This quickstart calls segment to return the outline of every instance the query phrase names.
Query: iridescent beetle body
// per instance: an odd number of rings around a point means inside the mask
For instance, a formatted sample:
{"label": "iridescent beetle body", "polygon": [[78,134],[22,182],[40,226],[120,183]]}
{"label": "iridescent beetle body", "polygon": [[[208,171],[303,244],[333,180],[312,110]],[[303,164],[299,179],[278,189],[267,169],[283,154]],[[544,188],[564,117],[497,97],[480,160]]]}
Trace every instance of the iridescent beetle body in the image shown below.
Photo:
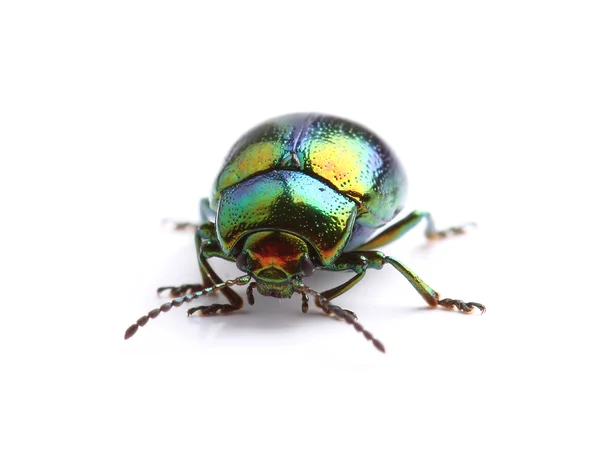
{"label": "iridescent beetle body", "polygon": [[[402,166],[389,147],[373,133],[358,124],[328,116],[294,114],[273,120],[251,130],[234,145],[215,184],[210,206],[215,210],[221,208],[217,221],[217,231],[221,245],[229,249],[234,238],[230,233],[231,226],[244,234],[257,227],[289,230],[300,236],[313,236],[313,244],[326,262],[331,262],[345,249],[351,250],[364,242],[373,231],[391,221],[403,208],[406,196],[406,177]],[[317,222],[297,224],[294,220],[276,210],[284,205],[293,212],[301,202],[309,210],[299,216],[306,220],[317,219]],[[239,209],[253,211],[249,221],[239,221],[239,215],[230,218],[230,211],[240,204],[240,196],[258,204],[246,204]],[[267,201],[263,192],[256,192],[264,186],[266,192],[274,187],[276,191]],[[314,238],[320,227],[326,226],[319,240]],[[330,252],[326,255],[321,254],[326,250]]]}
{"label": "iridescent beetle body", "polygon": [[[381,269],[384,264],[390,264],[403,274],[431,306],[442,306],[466,312],[486,309],[480,304],[444,299],[399,261],[373,249],[399,238],[423,219],[427,221],[426,236],[432,239],[463,233],[464,226],[436,232],[428,212],[415,211],[369,240],[376,230],[390,223],[404,207],[407,187],[404,169],[387,144],[372,132],[358,124],[337,117],[313,114],[294,114],[273,119],[253,128],[234,144],[214,185],[212,197],[201,202],[201,223],[196,232],[196,243],[203,284],[159,288],[159,293],[168,289],[173,296],[189,293],[150,312],[127,330],[126,339],[158,314],[216,290],[223,292],[230,303],[191,308],[187,314],[198,312],[203,315],[232,312],[242,307],[244,301],[230,286],[248,284],[247,295],[250,304],[254,303],[253,288],[265,295],[286,299],[296,293],[302,294],[302,311],[307,312],[309,294],[314,297],[316,305],[326,313],[349,322],[382,352],[384,346],[361,326],[353,313],[335,306],[329,301],[345,292],[361,280],[369,268]],[[356,275],[347,282],[326,292],[316,293],[302,282],[315,268],[333,271],[353,271]],[[216,256],[235,262],[247,275],[223,283],[206,260]]]}

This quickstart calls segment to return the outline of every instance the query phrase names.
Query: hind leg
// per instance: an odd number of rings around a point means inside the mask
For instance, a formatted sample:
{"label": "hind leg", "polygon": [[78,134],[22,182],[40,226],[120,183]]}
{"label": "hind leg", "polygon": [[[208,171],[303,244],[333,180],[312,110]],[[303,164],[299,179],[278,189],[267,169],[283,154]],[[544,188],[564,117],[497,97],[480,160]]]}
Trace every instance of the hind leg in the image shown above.
{"label": "hind leg", "polygon": [[432,240],[442,239],[450,236],[464,234],[469,227],[476,225],[472,222],[442,230],[437,230],[430,213],[425,211],[416,210],[412,212],[407,216],[398,222],[392,225],[373,238],[356,249],[358,251],[379,249],[378,248],[400,238],[423,220],[427,221],[425,233],[427,239]]}
{"label": "hind leg", "polygon": [[[215,211],[212,210],[208,198],[203,198],[200,203],[200,217],[202,223],[213,222],[215,221],[216,215]],[[201,225],[197,223],[187,222],[179,222],[169,219],[164,219],[163,224],[171,226],[174,230],[181,231],[196,231]]]}
{"label": "hind leg", "polygon": [[[199,268],[202,279],[202,284],[186,284],[179,286],[164,286],[157,289],[157,295],[169,290],[169,295],[173,298],[199,291],[206,288],[214,286],[216,282],[212,280],[208,273],[206,266],[210,267],[207,262],[205,264],[201,264],[199,259]],[[199,225],[194,224],[196,251],[199,256],[202,250],[203,240],[207,244],[211,241],[216,240],[216,232],[214,228],[214,224],[210,222],[205,222]],[[208,200],[204,199],[202,203],[208,208]],[[191,224],[179,223],[182,227]]]}

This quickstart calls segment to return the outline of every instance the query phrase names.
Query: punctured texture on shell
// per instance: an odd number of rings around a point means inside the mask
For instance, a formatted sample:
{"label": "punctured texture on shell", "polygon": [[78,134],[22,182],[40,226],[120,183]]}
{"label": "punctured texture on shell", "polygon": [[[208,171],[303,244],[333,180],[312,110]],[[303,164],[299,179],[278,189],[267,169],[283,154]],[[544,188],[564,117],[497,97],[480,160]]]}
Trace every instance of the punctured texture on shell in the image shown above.
{"label": "punctured texture on shell", "polygon": [[348,230],[356,218],[357,206],[354,202],[317,179],[301,172],[284,170],[273,170],[255,176],[224,190],[221,198],[217,218],[217,234],[222,248],[226,254],[231,254],[236,244],[247,234],[262,230],[286,231],[295,234],[311,243],[322,262],[328,264],[334,261],[342,252],[349,238]]}
{"label": "punctured texture on shell", "polygon": [[[407,188],[404,169],[387,144],[371,131],[356,123],[336,117],[314,114],[293,114],[272,119],[251,129],[234,144],[214,185],[211,207],[219,212],[217,224],[220,241],[227,254],[243,234],[267,226],[292,232],[307,239],[320,251],[323,258],[329,260],[330,256],[341,252],[340,243],[347,245],[349,250],[365,242],[375,229],[384,225],[394,218],[404,206]],[[339,215],[328,221],[323,213],[335,209],[340,195],[356,205],[355,219],[345,208],[343,218]],[[313,230],[310,235],[303,235],[308,229],[297,226],[298,221],[286,221],[280,214],[295,214],[299,221],[318,220],[323,224],[318,233]],[[328,191],[314,191],[300,202],[289,200],[298,192],[318,185],[313,180],[319,180]],[[326,230],[337,234],[326,239],[320,234]],[[283,176],[284,172],[297,172],[306,176]],[[343,222],[347,226],[341,239],[339,225]],[[256,220],[241,218],[257,214]],[[268,183],[262,188],[258,187],[259,181]],[[261,176],[277,172],[277,176]],[[275,214],[270,220],[264,215]],[[286,187],[282,183],[295,184]],[[303,220],[301,214],[308,214]],[[338,221],[334,227],[331,221]]]}

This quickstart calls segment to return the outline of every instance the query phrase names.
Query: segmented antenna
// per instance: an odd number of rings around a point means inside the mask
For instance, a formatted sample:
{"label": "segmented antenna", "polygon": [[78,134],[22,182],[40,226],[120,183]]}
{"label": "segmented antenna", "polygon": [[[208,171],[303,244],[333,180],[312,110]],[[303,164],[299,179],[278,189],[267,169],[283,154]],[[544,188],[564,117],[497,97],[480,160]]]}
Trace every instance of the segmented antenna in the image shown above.
{"label": "segmented antenna", "polygon": [[356,317],[349,312],[336,305],[329,303],[329,301],[319,293],[305,285],[301,285],[296,288],[297,292],[303,295],[303,299],[306,294],[310,294],[314,296],[317,306],[321,308],[326,314],[342,319],[354,327],[356,331],[362,333],[367,340],[372,342],[375,347],[381,352],[385,353],[384,345],[378,340],[373,337],[372,333],[368,332],[356,319]]}
{"label": "segmented antenna", "polygon": [[196,292],[185,296],[176,298],[169,302],[165,303],[158,308],[152,310],[140,318],[125,331],[124,339],[126,340],[132,337],[137,331],[141,327],[145,326],[149,319],[155,319],[161,312],[166,313],[173,307],[179,307],[185,303],[188,303],[194,299],[222,289],[226,287],[230,287],[234,285],[242,286],[250,282],[250,275],[245,275],[245,276],[219,283]]}

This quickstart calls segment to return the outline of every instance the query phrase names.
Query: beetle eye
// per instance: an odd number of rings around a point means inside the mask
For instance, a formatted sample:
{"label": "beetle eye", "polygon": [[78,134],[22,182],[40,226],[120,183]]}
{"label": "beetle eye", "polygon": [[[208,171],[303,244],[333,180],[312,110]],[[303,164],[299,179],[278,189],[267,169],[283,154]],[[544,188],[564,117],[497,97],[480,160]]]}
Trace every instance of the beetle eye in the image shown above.
{"label": "beetle eye", "polygon": [[248,258],[247,253],[243,252],[237,257],[236,261],[236,265],[239,270],[244,271],[245,271],[248,264]]}
{"label": "beetle eye", "polygon": [[315,269],[315,265],[314,264],[310,258],[306,257],[302,262],[301,267],[302,273],[303,271],[304,276],[309,276],[313,273]]}

